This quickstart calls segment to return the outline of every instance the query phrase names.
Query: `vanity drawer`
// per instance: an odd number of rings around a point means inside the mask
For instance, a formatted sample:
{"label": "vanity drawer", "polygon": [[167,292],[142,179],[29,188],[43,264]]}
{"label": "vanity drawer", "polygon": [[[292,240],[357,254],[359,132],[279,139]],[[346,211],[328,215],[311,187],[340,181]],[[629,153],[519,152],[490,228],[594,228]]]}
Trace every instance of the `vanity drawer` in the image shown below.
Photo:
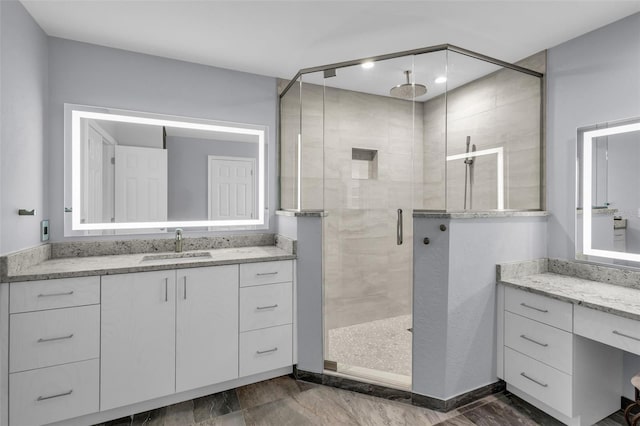
{"label": "vanity drawer", "polygon": [[505,312],[505,345],[515,350],[531,357],[548,365],[556,368],[568,374],[572,374],[572,340],[573,338],[571,333],[526,318],[509,312]]}
{"label": "vanity drawer", "polygon": [[292,281],[293,273],[293,265],[290,259],[285,261],[264,262],[256,263],[240,264],[240,287],[277,283]]}
{"label": "vanity drawer", "polygon": [[239,365],[240,375],[241,377],[268,371],[275,369],[292,365],[292,325],[287,325],[240,333],[239,350],[240,348]]}
{"label": "vanity drawer", "polygon": [[10,374],[9,381],[9,416],[11,425],[42,425],[87,414],[98,412],[99,408],[99,360],[94,360],[80,362]]}
{"label": "vanity drawer", "polygon": [[285,283],[274,284],[259,286],[240,288],[240,332],[292,323],[292,282]]}
{"label": "vanity drawer", "polygon": [[581,336],[621,349],[625,351],[640,355],[640,321],[622,317],[604,312],[580,306],[576,306],[574,312],[574,333]]}
{"label": "vanity drawer", "polygon": [[510,287],[505,287],[505,309],[510,312],[571,332],[572,330],[572,304],[536,294],[520,290]]}
{"label": "vanity drawer", "polygon": [[99,357],[100,337],[100,305],[87,306],[16,314],[10,315],[10,373]]}
{"label": "vanity drawer", "polygon": [[572,417],[572,376],[562,372],[513,350],[505,347],[505,381],[511,385],[514,386],[567,416]]}
{"label": "vanity drawer", "polygon": [[10,313],[16,313],[94,304],[100,304],[100,276],[46,280],[14,283],[10,283]]}

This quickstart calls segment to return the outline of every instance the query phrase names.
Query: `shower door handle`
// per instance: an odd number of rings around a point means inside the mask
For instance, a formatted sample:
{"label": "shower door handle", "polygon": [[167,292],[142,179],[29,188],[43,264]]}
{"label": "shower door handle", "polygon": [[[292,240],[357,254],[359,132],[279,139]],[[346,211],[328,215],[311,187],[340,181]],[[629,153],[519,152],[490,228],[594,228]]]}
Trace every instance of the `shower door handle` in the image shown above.
{"label": "shower door handle", "polygon": [[402,245],[403,241],[403,222],[402,209],[398,209],[397,212],[397,245]]}

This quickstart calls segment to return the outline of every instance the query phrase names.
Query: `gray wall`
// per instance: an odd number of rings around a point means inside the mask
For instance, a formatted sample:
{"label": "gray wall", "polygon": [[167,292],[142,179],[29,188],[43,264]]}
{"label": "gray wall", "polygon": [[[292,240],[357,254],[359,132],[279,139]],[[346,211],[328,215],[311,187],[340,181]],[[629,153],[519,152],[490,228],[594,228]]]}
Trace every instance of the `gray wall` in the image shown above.
{"label": "gray wall", "polygon": [[[256,165],[255,176],[259,174],[258,151],[258,143],[251,143],[227,141],[217,141],[193,138],[171,136],[167,138],[168,162],[168,220],[205,220],[208,216],[208,155],[252,158],[256,159]],[[257,189],[255,202],[257,206]]]}
{"label": "gray wall", "polygon": [[[48,149],[45,144],[44,128],[47,118],[45,112],[47,100],[47,37],[19,2],[14,0],[2,0],[0,4],[0,62],[1,66],[0,87],[0,207],[0,255],[40,244],[40,220],[46,218],[47,196],[45,189],[45,172],[48,166],[46,161]],[[37,210],[37,216],[18,216],[16,211],[21,208]]]}
{"label": "gray wall", "polygon": [[[640,13],[638,13],[548,50],[547,65],[547,205],[550,212],[548,249],[550,257],[569,259],[574,259],[574,238],[575,208],[574,204],[576,129],[583,126],[620,119],[640,116]],[[633,397],[628,378],[640,369],[640,358],[626,354],[623,382],[625,386],[625,397]]]}
{"label": "gray wall", "polygon": [[267,155],[268,167],[267,179],[268,183],[267,205],[270,209],[270,233],[276,229],[273,217],[276,205],[276,115],[277,103],[276,80],[272,78],[141,54],[56,38],[49,38],[49,79],[50,93],[48,107],[49,126],[47,135],[50,148],[49,190],[51,194],[50,211],[52,241],[64,240],[63,217],[63,199],[64,189],[63,168],[64,137],[63,124],[64,114],[63,103],[72,103],[209,119],[265,125],[269,126]]}
{"label": "gray wall", "polygon": [[323,231],[322,218],[316,217],[298,217],[296,226],[297,232],[297,304],[298,320],[297,324],[298,346],[298,369],[322,374],[324,368],[323,341],[323,260],[322,256],[323,246]]}
{"label": "gray wall", "polygon": [[[533,259],[546,257],[547,236],[547,217],[513,217],[486,219],[448,219],[414,218],[414,233],[413,378],[413,392],[445,400],[496,381],[496,293],[495,264],[500,263]],[[430,245],[424,245],[422,241],[425,236],[430,238]],[[447,232],[440,231],[439,224],[447,225]]]}

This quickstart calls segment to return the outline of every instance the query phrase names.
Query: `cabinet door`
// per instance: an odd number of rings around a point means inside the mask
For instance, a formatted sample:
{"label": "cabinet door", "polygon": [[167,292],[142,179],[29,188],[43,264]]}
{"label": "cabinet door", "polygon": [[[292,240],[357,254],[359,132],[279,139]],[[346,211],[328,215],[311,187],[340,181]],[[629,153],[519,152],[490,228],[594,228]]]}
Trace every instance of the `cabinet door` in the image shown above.
{"label": "cabinet door", "polygon": [[238,299],[239,271],[237,265],[224,266],[178,270],[177,276],[176,373],[176,392],[183,391],[238,378]]}
{"label": "cabinet door", "polygon": [[101,411],[171,394],[175,391],[175,271],[150,272],[125,274],[102,277],[101,332]]}

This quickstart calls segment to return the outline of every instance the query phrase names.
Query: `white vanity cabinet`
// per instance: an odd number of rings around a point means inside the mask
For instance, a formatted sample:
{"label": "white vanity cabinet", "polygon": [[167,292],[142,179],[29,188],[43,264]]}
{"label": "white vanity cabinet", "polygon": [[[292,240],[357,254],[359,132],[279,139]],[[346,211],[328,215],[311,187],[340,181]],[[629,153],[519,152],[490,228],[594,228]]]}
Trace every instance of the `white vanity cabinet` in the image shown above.
{"label": "white vanity cabinet", "polygon": [[240,321],[239,364],[240,376],[246,376],[294,364],[293,362],[293,261],[280,261],[240,265]]}
{"label": "white vanity cabinet", "polygon": [[101,382],[100,403],[101,411],[171,394],[175,391],[175,346],[176,302],[175,270],[102,276],[102,289],[101,318]]}
{"label": "white vanity cabinet", "polygon": [[530,394],[539,400],[568,416],[572,414],[571,384],[572,378],[573,347],[571,330],[572,326],[572,304],[511,288],[506,288],[504,297],[505,301],[504,320],[504,373],[505,381]]}
{"label": "white vanity cabinet", "polygon": [[238,378],[238,265],[126,274],[102,277],[102,355],[101,409],[105,410]]}
{"label": "white vanity cabinet", "polygon": [[238,265],[214,267],[185,269],[177,270],[176,320],[176,391],[180,392],[234,379],[238,377],[238,302]]}
{"label": "white vanity cabinet", "polygon": [[8,413],[0,411],[0,426],[42,425],[59,422],[66,425],[94,424],[290,373],[294,360],[294,260],[285,260],[178,269],[16,283],[10,283],[4,317],[5,335],[10,335],[4,356],[9,387],[8,398]]}
{"label": "white vanity cabinet", "polygon": [[12,283],[9,286],[9,425],[38,425],[92,413],[99,410],[100,300],[100,277],[88,277]]}
{"label": "white vanity cabinet", "polygon": [[508,390],[568,425],[590,425],[620,409],[621,352],[616,349],[593,340],[581,337],[579,329],[591,329],[582,319],[582,311],[597,318],[602,313],[566,302],[503,285],[498,285],[498,377],[506,381]]}

